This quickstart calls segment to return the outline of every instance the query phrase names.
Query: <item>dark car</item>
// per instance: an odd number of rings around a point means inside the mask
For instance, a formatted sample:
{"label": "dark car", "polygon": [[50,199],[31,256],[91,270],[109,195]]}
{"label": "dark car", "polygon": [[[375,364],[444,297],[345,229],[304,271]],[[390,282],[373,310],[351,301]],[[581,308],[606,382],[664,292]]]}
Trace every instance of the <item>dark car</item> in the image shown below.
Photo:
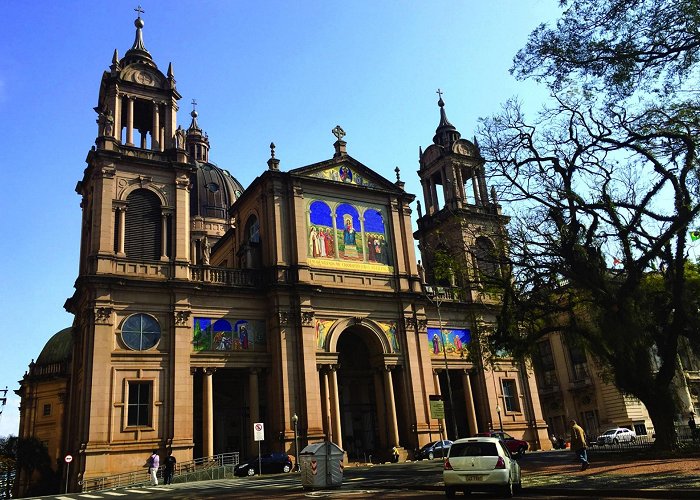
{"label": "dark car", "polygon": [[493,431],[489,432],[476,433],[476,436],[489,437],[493,437],[501,439],[504,442],[511,453],[521,456],[529,449],[529,445],[527,441],[517,439],[502,431]]}
{"label": "dark car", "polygon": [[235,476],[252,476],[260,473],[259,468],[259,463],[263,474],[270,473],[287,473],[292,471],[293,464],[289,456],[285,453],[269,453],[260,455],[260,459],[256,457],[241,463],[235,467],[234,472]]}
{"label": "dark car", "polygon": [[442,458],[446,457],[451,446],[453,442],[449,440],[443,440],[439,441],[434,441],[427,444],[422,447],[416,454],[416,459],[418,460],[427,459],[431,460],[436,457],[440,457]]}

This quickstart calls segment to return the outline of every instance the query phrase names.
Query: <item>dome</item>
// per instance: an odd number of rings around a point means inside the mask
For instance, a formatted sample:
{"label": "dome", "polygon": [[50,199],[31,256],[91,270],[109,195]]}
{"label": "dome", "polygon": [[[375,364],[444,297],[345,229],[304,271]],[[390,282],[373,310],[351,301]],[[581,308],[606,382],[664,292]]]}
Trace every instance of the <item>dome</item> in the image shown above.
{"label": "dome", "polygon": [[71,358],[73,338],[72,332],[73,328],[69,327],[62,330],[53,335],[45,345],[36,361],[35,365],[47,365],[66,361]]}
{"label": "dome", "polygon": [[209,162],[196,162],[197,170],[192,179],[193,186],[190,198],[191,202],[191,216],[200,216],[206,218],[213,218],[228,219],[228,209],[241,194],[243,190],[241,184],[227,171]]}

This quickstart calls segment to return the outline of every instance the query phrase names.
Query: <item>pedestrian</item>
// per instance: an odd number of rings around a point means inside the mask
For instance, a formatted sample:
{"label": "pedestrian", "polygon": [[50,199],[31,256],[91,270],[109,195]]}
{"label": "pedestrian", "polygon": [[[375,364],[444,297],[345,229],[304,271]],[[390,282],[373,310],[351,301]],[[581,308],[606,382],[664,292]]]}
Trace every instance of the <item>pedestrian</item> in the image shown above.
{"label": "pedestrian", "polygon": [[695,414],[692,410],[689,414],[688,422],[689,430],[690,428],[691,437],[693,441],[696,441],[698,437],[698,433],[695,421]]}
{"label": "pedestrian", "polygon": [[151,485],[156,486],[158,485],[157,473],[159,468],[159,459],[158,450],[153,450],[153,452],[147,461],[149,469],[150,481]]}
{"label": "pedestrian", "polygon": [[397,445],[392,448],[392,462],[394,463],[398,463],[399,459],[399,453]]}
{"label": "pedestrian", "polygon": [[570,420],[571,432],[571,449],[575,452],[577,457],[581,464],[581,470],[583,471],[587,469],[589,465],[587,454],[587,442],[585,432],[577,423],[574,418]]}
{"label": "pedestrian", "polygon": [[167,484],[172,484],[172,479],[173,479],[176,462],[176,458],[172,455],[172,451],[169,451],[167,456],[165,460],[164,479],[164,484],[169,485]]}

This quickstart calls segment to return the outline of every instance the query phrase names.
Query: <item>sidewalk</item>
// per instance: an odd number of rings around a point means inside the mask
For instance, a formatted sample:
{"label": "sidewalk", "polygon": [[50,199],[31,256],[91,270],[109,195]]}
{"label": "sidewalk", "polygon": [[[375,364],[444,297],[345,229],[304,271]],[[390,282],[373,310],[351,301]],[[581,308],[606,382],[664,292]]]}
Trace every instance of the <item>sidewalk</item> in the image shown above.
{"label": "sidewalk", "polygon": [[590,466],[586,471],[580,471],[571,452],[560,455],[562,462],[556,463],[538,461],[534,452],[521,463],[523,475],[523,487],[526,491],[541,494],[565,495],[575,489],[577,494],[596,496],[604,489],[606,496],[623,496],[643,498],[700,498],[700,456],[696,454],[680,458],[646,458],[642,455],[632,456],[622,456],[610,453],[597,453],[593,451],[589,454]]}

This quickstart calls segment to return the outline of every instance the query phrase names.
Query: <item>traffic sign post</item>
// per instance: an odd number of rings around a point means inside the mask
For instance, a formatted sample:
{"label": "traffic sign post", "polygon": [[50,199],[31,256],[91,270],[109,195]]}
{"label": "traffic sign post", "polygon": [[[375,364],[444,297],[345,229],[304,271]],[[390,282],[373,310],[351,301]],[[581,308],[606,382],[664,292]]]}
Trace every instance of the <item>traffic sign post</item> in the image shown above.
{"label": "traffic sign post", "polygon": [[259,464],[258,471],[258,475],[261,475],[261,447],[260,443],[264,438],[264,424],[260,422],[258,423],[254,423],[254,440],[258,442],[258,458]]}
{"label": "traffic sign post", "polygon": [[70,467],[70,463],[71,463],[73,459],[72,455],[69,454],[65,456],[64,460],[67,465],[66,466],[66,475],[65,492],[67,495],[68,491],[69,473]]}

